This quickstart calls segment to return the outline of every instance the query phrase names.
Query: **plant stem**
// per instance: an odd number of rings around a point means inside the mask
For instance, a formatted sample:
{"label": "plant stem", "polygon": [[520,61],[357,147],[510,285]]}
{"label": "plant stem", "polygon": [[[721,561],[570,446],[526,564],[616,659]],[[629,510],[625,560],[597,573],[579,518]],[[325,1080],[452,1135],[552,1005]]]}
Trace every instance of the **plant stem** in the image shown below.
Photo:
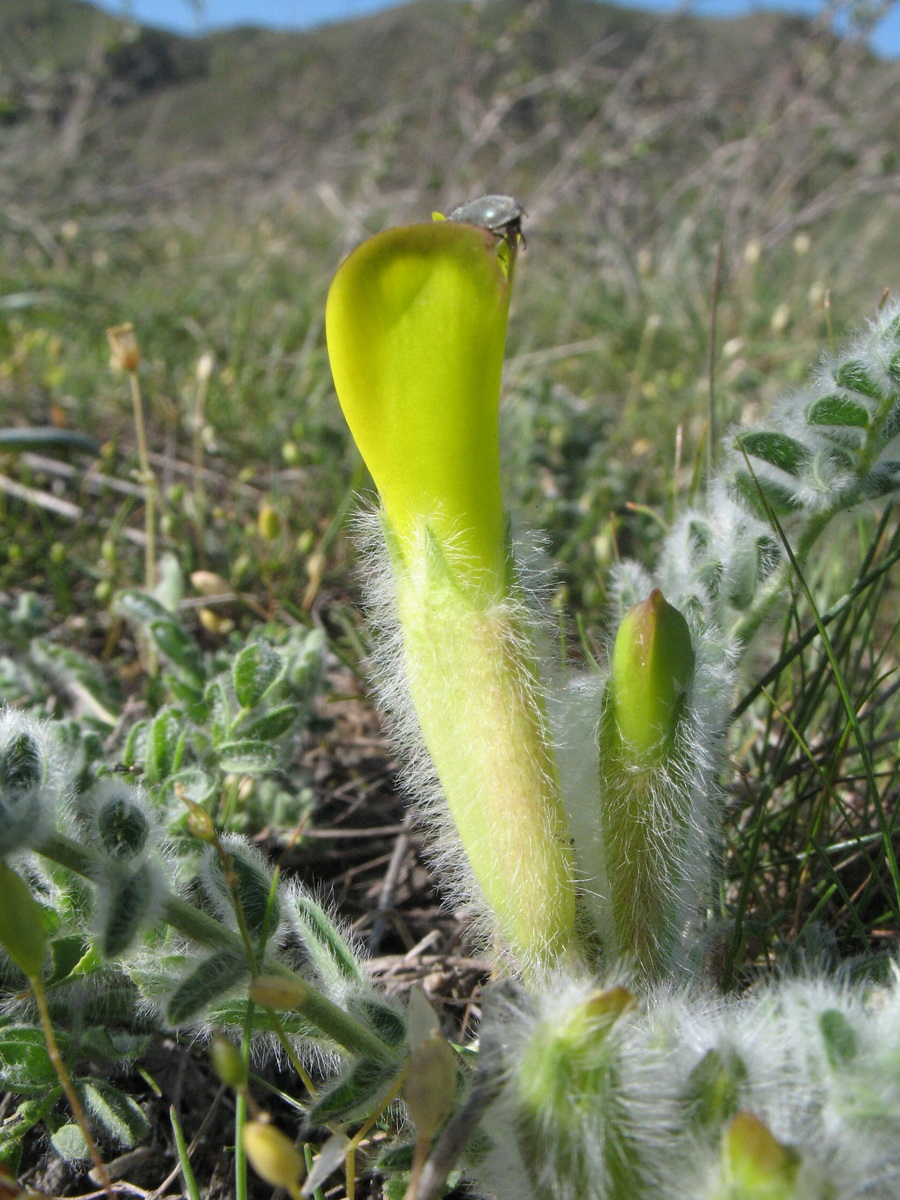
{"label": "plant stem", "polygon": [[140,480],[145,490],[145,525],[146,535],[145,558],[145,585],[148,591],[152,591],[156,584],[156,478],[150,466],[140,386],[136,368],[128,372],[134,415],[140,473]]}
{"label": "plant stem", "polygon": [[246,1155],[243,1143],[243,1130],[246,1123],[247,1109],[246,1093],[242,1091],[235,1096],[235,1155],[234,1162],[235,1200],[247,1200],[247,1174]]}
{"label": "plant stem", "polygon": [[[257,958],[248,929],[233,864],[233,860],[223,846],[217,835],[213,844],[221,863],[224,877],[232,897],[233,905],[240,935],[248,961],[251,977],[254,978],[259,974]],[[265,943],[261,938],[261,953]]]}
{"label": "plant stem", "polygon": [[356,1151],[368,1135],[381,1115],[397,1097],[406,1081],[409,1065],[408,1060],[399,1073],[388,1095],[379,1107],[366,1121],[350,1142],[346,1150],[345,1163],[346,1191],[347,1200],[355,1200],[356,1162]]}
{"label": "plant stem", "polygon": [[[237,1092],[235,1099],[235,1155],[234,1164],[235,1200],[247,1200],[247,1159],[244,1141],[244,1131],[247,1120],[249,1090],[245,1083]],[[241,1055],[244,1071],[244,1079],[249,1080],[250,1051],[252,1032],[252,1019],[255,1003],[250,999],[247,1006],[241,1044]],[[257,1116],[255,1102],[251,1100],[254,1116]]]}
{"label": "plant stem", "polygon": [[299,1058],[284,1030],[283,1026],[274,1010],[266,1010],[268,1018],[278,1039],[289,1058],[302,1083],[312,1098],[316,1098],[318,1091],[312,1079]]}
{"label": "plant stem", "polygon": [[[747,645],[759,628],[775,604],[782,599],[795,573],[794,565],[787,555],[759,591],[751,607],[733,626],[732,634],[742,647]],[[845,508],[843,504],[811,517],[798,540],[797,546],[793,553],[795,562],[802,568],[813,545],[837,512]]]}
{"label": "plant stem", "polygon": [[197,521],[203,523],[206,507],[206,496],[203,480],[204,438],[205,404],[209,378],[209,374],[203,373],[198,376],[193,420],[192,443],[192,458],[195,514]]}
{"label": "plant stem", "polygon": [[[345,1012],[284,964],[276,959],[268,959],[260,966],[264,971],[303,982],[304,996],[294,1007],[312,1024],[351,1054],[375,1058],[381,1061],[393,1061],[398,1055],[366,1026]],[[242,939],[216,919],[169,892],[163,904],[162,917],[173,928],[202,945],[217,949],[245,949]],[[92,852],[58,832],[53,832],[36,848],[40,854],[89,879],[96,879],[101,874],[98,859]]]}
{"label": "plant stem", "polygon": [[114,1194],[110,1177],[91,1133],[84,1110],[59,1050],[52,1024],[43,981],[39,974],[28,978],[37,1006],[49,1056],[94,1163],[98,1178],[108,1197],[113,1200]]}
{"label": "plant stem", "polygon": [[173,1130],[180,1167],[186,1190],[190,1200],[202,1200],[194,1173],[189,1160],[189,1152],[178,1116],[174,1106],[170,1106],[169,1111],[171,1125]]}

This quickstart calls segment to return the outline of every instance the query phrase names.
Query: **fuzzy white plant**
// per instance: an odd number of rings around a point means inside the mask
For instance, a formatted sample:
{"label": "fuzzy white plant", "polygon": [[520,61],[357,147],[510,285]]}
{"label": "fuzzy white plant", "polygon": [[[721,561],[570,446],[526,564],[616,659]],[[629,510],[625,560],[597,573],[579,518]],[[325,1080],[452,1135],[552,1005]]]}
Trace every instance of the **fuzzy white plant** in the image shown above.
{"label": "fuzzy white plant", "polygon": [[[886,988],[866,988],[819,976],[761,986],[746,998],[723,998],[704,989],[695,956],[670,960],[670,978],[639,987],[633,1007],[621,1002],[621,975],[605,987],[568,975],[540,993],[517,991],[486,1007],[485,1044],[495,1048],[492,1069],[504,1079],[501,1095],[483,1122],[492,1144],[471,1168],[486,1195],[592,1200],[894,1200],[900,1193],[900,975]],[[717,830],[716,770],[726,726],[732,673],[740,651],[787,589],[793,568],[771,519],[778,515],[801,563],[837,512],[890,493],[900,482],[900,467],[895,460],[900,423],[900,305],[883,311],[847,353],[830,359],[809,390],[785,397],[765,426],[736,434],[703,507],[684,513],[666,541],[656,578],[628,562],[617,569],[614,587],[622,615],[656,584],[688,618],[697,663],[683,713],[683,761],[695,763],[691,779],[663,772],[653,786],[672,787],[696,818],[694,841],[683,868],[685,951],[697,943],[699,910],[711,875],[706,864]],[[615,850],[585,820],[570,816],[573,831],[602,859]],[[679,962],[695,972],[696,980],[678,985]]]}
{"label": "fuzzy white plant", "polygon": [[548,1200],[820,1200],[893,1200],[900,1190],[900,981],[864,992],[822,978],[788,980],[762,988],[747,997],[725,999],[696,987],[656,986],[637,998],[620,984],[605,986],[567,976],[536,996],[508,985],[486,1007],[485,1041],[491,1045],[499,1095],[483,1125],[490,1144],[480,1147],[469,1168],[484,1194],[502,1200],[531,1195]]}
{"label": "fuzzy white plant", "polygon": [[[549,714],[557,706],[545,694],[535,653],[536,596],[518,584],[485,603],[470,603],[454,589],[444,570],[432,571],[424,553],[418,578],[410,578],[390,560],[380,513],[367,513],[356,519],[357,538],[366,567],[365,584],[368,616],[374,633],[371,669],[379,704],[389,718],[389,731],[402,763],[402,782],[431,834],[430,856],[448,887],[469,912],[473,935],[484,944],[495,942],[498,930],[512,945],[524,970],[550,960],[566,945],[559,935],[572,924],[574,864],[567,861],[567,832],[556,798],[561,790]],[[556,868],[560,894],[530,889],[527,880],[548,846],[564,848]],[[534,790],[555,802],[535,807],[533,824],[524,827],[506,819]],[[448,805],[447,785],[466,797],[466,815]],[[478,844],[495,865],[479,872]],[[509,916],[490,906],[508,895]],[[537,908],[529,912],[524,899],[531,893]],[[497,845],[507,827],[510,846]],[[545,932],[536,940],[531,931],[543,927]],[[465,843],[475,847],[473,863]]]}
{"label": "fuzzy white plant", "polygon": [[377,587],[375,602],[382,635],[378,658],[381,693],[404,745],[417,800],[445,831],[452,825],[456,835],[444,860],[468,864],[451,872],[481,908],[484,927],[506,946],[512,967],[536,978],[572,953],[577,935],[574,864],[539,670],[502,512],[497,417],[507,314],[516,240],[450,221],[390,230],[359,246],[339,268],[328,297],[326,328],[332,370],[343,411],[380,492],[383,552],[375,556]]}
{"label": "fuzzy white plant", "polygon": [[779,517],[790,533],[794,559],[802,564],[833,517],[859,504],[890,497],[900,486],[900,302],[889,303],[844,352],[827,357],[807,388],[786,394],[774,407],[765,424],[733,430],[724,443],[724,462],[708,486],[706,506],[684,512],[664,545],[656,581],[673,604],[680,608],[692,623],[717,631],[724,645],[744,646],[793,582],[793,568],[771,519]]}
{"label": "fuzzy white plant", "polygon": [[[434,1151],[437,1164],[469,1138],[469,1172],[488,1196],[564,1200],[886,1200],[898,1191],[900,1095],[893,1075],[900,1036],[900,988],[864,994],[827,981],[779,983],[738,1001],[714,996],[703,982],[704,917],[714,881],[721,816],[719,782],[735,673],[742,651],[781,597],[832,517],[900,489],[900,306],[887,307],[849,351],[826,362],[810,389],[784,398],[764,425],[731,433],[703,504],[682,514],[668,537],[655,575],[629,562],[615,569],[611,590],[617,609],[607,671],[589,681],[565,683],[537,649],[540,620],[523,601],[513,547],[499,542],[498,487],[471,472],[496,470],[495,434],[484,419],[496,420],[496,400],[473,373],[465,339],[483,332],[453,305],[476,302],[464,276],[492,292],[491,255],[512,267],[515,233],[416,226],[371,240],[340,268],[329,301],[329,350],[340,400],[384,502],[379,526],[367,524],[362,553],[372,569],[376,678],[406,769],[406,786],[430,819],[449,884],[480,903],[483,930],[497,929],[511,950],[505,964],[520,976],[486,1005],[474,1093]],[[559,920],[547,898],[575,887],[576,915]],[[424,1169],[414,1196],[437,1196],[441,1171]],[[571,835],[571,862],[558,855],[563,835]]]}
{"label": "fuzzy white plant", "polygon": [[50,734],[50,726],[15,710],[4,708],[0,710],[0,857],[30,850],[53,828],[63,791],[64,777],[60,756]]}

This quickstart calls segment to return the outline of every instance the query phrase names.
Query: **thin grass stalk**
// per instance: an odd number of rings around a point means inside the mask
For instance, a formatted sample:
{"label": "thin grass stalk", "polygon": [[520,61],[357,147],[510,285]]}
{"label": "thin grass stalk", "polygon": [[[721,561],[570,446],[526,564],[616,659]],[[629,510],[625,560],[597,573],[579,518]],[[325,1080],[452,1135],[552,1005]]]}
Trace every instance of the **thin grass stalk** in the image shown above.
{"label": "thin grass stalk", "polygon": [[831,640],[819,616],[813,597],[801,568],[801,564],[794,552],[775,513],[766,501],[769,518],[781,541],[787,557],[795,572],[811,609],[847,715],[857,742],[871,796],[875,802],[875,808],[879,829],[882,835],[884,856],[890,873],[898,910],[900,910],[900,874],[882,802],[875,780],[871,757],[839,663]]}
{"label": "thin grass stalk", "polygon": [[91,1132],[85,1112],[59,1049],[54,1031],[43,980],[39,975],[29,976],[29,983],[36,1003],[49,1057],[62,1087],[95,1167],[99,1181],[109,1200],[113,1200],[114,1193],[110,1176]]}
{"label": "thin grass stalk", "polygon": [[145,585],[148,591],[152,591],[156,585],[156,507],[157,485],[156,477],[150,465],[141,391],[136,369],[130,369],[128,373],[134,415],[140,474],[140,480],[145,490],[145,531],[146,535],[145,556]]}
{"label": "thin grass stalk", "polygon": [[201,1200],[201,1195],[193,1169],[190,1162],[189,1153],[181,1124],[174,1105],[168,1108],[180,1168],[189,1200]]}

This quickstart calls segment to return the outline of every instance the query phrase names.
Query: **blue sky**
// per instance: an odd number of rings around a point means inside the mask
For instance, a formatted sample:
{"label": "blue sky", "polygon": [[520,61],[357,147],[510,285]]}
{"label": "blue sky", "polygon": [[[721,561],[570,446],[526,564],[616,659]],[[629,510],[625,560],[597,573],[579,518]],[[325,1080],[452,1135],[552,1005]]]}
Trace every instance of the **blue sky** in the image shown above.
{"label": "blue sky", "polygon": [[[184,32],[196,31],[198,27],[207,30],[238,24],[252,24],[301,29],[315,25],[362,15],[387,7],[399,0],[91,0],[99,6],[117,14],[127,12],[142,23],[156,25]],[[773,0],[770,4],[753,0],[696,0],[693,4],[679,6],[704,15],[737,15],[759,8],[771,7],[814,14],[823,7],[818,0]],[[875,31],[873,46],[880,54],[893,57],[900,56],[900,3],[895,3]],[[678,0],[623,0],[633,6],[666,11],[679,7]]]}

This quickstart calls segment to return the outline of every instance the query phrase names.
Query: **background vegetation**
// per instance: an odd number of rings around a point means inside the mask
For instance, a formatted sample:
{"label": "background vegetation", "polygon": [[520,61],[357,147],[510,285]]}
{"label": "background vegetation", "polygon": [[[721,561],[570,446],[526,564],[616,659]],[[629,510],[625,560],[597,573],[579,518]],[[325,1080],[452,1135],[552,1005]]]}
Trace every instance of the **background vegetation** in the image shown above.
{"label": "background vegetation", "polygon": [[[143,580],[143,506],[127,381],[109,371],[106,327],[133,321],[143,356],[140,370],[173,604],[214,671],[252,629],[318,626],[327,641],[327,692],[268,789],[233,786],[224,810],[232,825],[284,843],[299,819],[308,822],[292,853],[309,878],[330,881],[378,946],[407,951],[435,926],[444,952],[458,951],[458,928],[435,908],[388,785],[390,767],[362,695],[364,645],[346,520],[365,481],[332,394],[322,335],[324,293],[342,255],[365,235],[492,190],[518,195],[529,212],[509,340],[503,419],[509,505],[523,527],[546,530],[567,654],[583,661],[603,645],[604,571],[619,553],[651,561],[660,531],[701,482],[707,455],[734,420],[759,413],[900,283],[900,67],[806,19],[762,13],[735,21],[650,16],[586,0],[417,1],[380,15],[299,35],[240,29],[192,41],[114,20],[78,0],[5,0],[0,18],[0,426],[56,427],[96,438],[98,456],[9,442],[0,465],[0,696],[18,706],[97,719],[111,758],[125,757],[128,728],[172,701],[111,599]],[[845,714],[815,650],[763,709],[750,705],[735,733],[736,777],[721,900],[723,973],[748,977],[781,945],[830,925],[843,955],[894,944],[897,912],[882,870],[853,840],[875,824],[872,805],[896,811],[895,603],[887,579],[840,628],[844,659],[879,755],[877,802],[846,747]],[[879,511],[846,523],[812,587],[822,610],[845,591],[868,553],[892,554],[896,525]],[[348,820],[356,828],[387,827],[387,839],[349,859],[346,844],[320,835]],[[398,895],[382,883],[399,845],[408,914],[387,917]],[[447,996],[467,993],[458,963]]]}

